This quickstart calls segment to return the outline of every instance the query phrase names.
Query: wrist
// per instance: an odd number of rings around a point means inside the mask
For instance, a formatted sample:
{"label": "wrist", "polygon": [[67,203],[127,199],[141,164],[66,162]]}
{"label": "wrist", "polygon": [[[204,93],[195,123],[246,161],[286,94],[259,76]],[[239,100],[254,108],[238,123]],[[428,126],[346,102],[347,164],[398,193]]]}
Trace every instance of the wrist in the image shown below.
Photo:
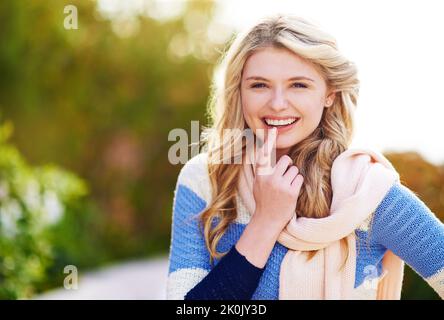
{"label": "wrist", "polygon": [[270,233],[275,234],[277,238],[281,231],[285,228],[286,224],[285,222],[275,219],[272,218],[265,214],[262,214],[256,211],[255,211],[251,219],[250,223],[252,223],[257,225],[265,230]]}
{"label": "wrist", "polygon": [[276,224],[272,223],[260,216],[254,217],[254,214],[247,225],[242,235],[236,244],[236,249],[241,255],[245,256],[248,261],[257,267],[262,268],[264,267],[282,229]]}

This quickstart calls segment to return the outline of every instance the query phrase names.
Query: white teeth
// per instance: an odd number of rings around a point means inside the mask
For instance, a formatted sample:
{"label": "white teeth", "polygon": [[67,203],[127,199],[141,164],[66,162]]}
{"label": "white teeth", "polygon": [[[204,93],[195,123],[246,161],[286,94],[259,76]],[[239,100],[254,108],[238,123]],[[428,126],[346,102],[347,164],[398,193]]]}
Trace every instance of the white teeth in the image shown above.
{"label": "white teeth", "polygon": [[279,126],[280,125],[288,125],[293,123],[299,118],[290,118],[282,120],[269,119],[265,118],[265,122],[269,125]]}

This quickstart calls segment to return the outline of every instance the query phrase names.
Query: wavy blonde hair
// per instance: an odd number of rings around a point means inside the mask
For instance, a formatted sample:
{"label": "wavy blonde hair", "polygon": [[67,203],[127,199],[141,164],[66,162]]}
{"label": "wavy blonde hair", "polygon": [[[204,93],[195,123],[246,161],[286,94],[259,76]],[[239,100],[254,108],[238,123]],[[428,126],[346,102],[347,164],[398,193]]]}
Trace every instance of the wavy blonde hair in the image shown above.
{"label": "wavy blonde hair", "polygon": [[[207,112],[211,125],[203,130],[202,136],[208,155],[208,171],[212,189],[212,202],[199,216],[207,248],[210,254],[210,263],[226,254],[217,252],[217,245],[229,226],[237,218],[237,187],[241,166],[232,163],[238,155],[234,154],[222,159],[220,155],[225,155],[222,150],[232,150],[235,143],[241,141],[243,153],[246,145],[242,139],[242,131],[247,128],[242,109],[240,91],[241,77],[245,62],[256,50],[266,47],[286,48],[314,65],[326,81],[327,87],[335,90],[335,98],[332,106],[324,110],[319,126],[305,139],[291,148],[289,155],[304,177],[304,181],[298,198],[296,210],[301,217],[320,218],[328,216],[332,198],[332,191],[330,179],[330,173],[333,160],[341,153],[346,150],[351,142],[354,130],[353,114],[357,104],[359,85],[356,66],[339,52],[335,39],[314,23],[297,16],[279,14],[263,19],[236,37],[222,57],[213,81]],[[238,129],[238,134],[227,138],[224,134],[224,129]],[[307,256],[310,260],[317,251],[313,251]]]}

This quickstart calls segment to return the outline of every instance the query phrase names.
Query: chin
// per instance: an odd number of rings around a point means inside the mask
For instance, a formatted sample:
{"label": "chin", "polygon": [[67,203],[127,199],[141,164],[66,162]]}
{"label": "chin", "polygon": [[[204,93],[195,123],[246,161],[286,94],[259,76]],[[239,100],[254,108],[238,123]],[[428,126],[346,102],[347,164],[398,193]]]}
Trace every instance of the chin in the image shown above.
{"label": "chin", "polygon": [[285,137],[278,137],[276,144],[276,148],[279,149],[283,149],[290,148],[294,146],[300,142],[300,140],[296,139],[294,139],[294,137],[289,138]]}

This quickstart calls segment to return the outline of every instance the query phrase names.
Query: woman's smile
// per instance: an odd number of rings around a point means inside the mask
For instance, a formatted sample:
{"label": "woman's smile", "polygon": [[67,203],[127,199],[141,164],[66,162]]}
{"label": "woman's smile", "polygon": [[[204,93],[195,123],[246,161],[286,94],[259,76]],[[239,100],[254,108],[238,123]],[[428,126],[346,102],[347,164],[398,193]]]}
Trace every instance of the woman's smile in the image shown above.
{"label": "woman's smile", "polygon": [[279,117],[267,116],[262,118],[262,122],[264,123],[264,127],[267,129],[272,129],[270,128],[276,127],[278,131],[276,132],[281,133],[282,133],[290,130],[296,127],[299,123],[301,118],[299,117]]}

